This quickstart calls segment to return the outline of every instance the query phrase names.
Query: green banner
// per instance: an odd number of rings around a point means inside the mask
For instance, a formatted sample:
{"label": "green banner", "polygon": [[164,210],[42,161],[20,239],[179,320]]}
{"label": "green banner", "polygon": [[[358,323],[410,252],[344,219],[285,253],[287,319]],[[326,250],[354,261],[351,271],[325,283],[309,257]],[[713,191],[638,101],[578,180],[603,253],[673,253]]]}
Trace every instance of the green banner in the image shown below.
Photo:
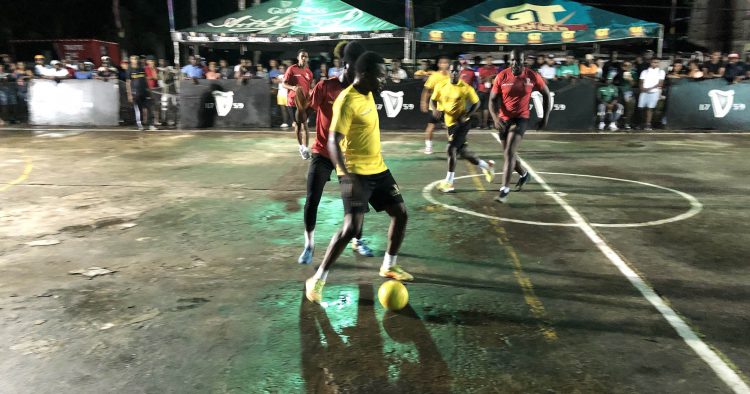
{"label": "green banner", "polygon": [[750,83],[729,84],[723,79],[716,79],[696,82],[685,79],[672,82],[669,93],[667,105],[667,121],[670,129],[696,129],[733,130],[750,130]]}
{"label": "green banner", "polygon": [[496,45],[541,45],[607,41],[629,39],[655,38],[659,36],[661,25],[621,15],[568,0],[489,0],[453,16],[418,29],[418,40],[426,42]]}

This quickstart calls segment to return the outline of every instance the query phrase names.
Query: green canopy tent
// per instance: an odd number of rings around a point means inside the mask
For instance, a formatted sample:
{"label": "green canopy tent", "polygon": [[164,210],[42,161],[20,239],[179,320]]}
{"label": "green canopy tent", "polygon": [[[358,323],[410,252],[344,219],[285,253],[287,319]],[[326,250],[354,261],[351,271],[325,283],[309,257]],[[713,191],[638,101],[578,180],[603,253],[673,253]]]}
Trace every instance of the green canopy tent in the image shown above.
{"label": "green canopy tent", "polygon": [[220,43],[242,43],[265,44],[296,43],[358,39],[404,39],[404,29],[356,8],[340,0],[271,0],[263,3],[206,23],[174,32],[172,37],[174,42],[197,44]]}
{"label": "green canopy tent", "polygon": [[450,17],[417,29],[417,41],[424,42],[482,45],[536,45],[592,43],[621,40],[652,38],[659,39],[659,56],[661,52],[663,37],[663,25],[636,19],[568,0],[489,0]]}

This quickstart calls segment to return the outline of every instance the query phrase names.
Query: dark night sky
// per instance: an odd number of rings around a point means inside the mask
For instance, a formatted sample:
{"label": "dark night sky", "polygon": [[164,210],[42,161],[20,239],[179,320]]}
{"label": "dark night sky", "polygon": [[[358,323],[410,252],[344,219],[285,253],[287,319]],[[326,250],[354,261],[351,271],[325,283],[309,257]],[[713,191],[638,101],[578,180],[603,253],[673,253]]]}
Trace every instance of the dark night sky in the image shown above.
{"label": "dark night sky", "polygon": [[[112,2],[108,0],[60,0],[56,1],[42,0],[8,1],[0,15],[0,51],[8,50],[8,39],[81,38],[93,38],[121,42],[123,49],[139,53],[157,53],[169,47],[168,22],[166,0],[120,0],[121,16],[126,32],[124,40],[118,39],[112,11]],[[617,13],[668,25],[670,0],[652,0],[648,1],[628,0],[615,2],[607,0],[581,1]],[[414,0],[416,25],[421,26],[449,16],[483,1],[481,0]],[[344,0],[358,8],[398,25],[404,25],[404,0]],[[234,12],[237,6],[237,0],[198,0],[198,18],[200,23]],[[190,0],[174,0],[177,29],[190,27]],[[678,4],[683,5],[690,0],[679,0]],[[684,15],[688,10],[680,10],[678,16]],[[252,0],[247,0],[247,4],[252,4]]]}

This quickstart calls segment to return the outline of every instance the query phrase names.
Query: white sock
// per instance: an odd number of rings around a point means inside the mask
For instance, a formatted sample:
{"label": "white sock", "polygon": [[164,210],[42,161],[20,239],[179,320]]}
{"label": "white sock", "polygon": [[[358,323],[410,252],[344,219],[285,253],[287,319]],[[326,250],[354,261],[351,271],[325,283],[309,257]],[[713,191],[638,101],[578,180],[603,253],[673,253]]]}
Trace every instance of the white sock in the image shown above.
{"label": "white sock", "polygon": [[429,148],[433,147],[432,146],[432,141],[430,140],[425,140],[425,146]]}
{"label": "white sock", "polygon": [[487,162],[483,160],[479,160],[479,162],[478,166],[482,169],[489,169],[489,166]]}
{"label": "white sock", "polygon": [[447,172],[447,177],[446,175],[445,181],[449,183],[453,183],[455,176],[455,172]]}
{"label": "white sock", "polygon": [[510,187],[506,186],[504,186],[500,188],[500,191],[503,192],[503,191],[508,192],[510,191]]}
{"label": "white sock", "polygon": [[305,234],[305,248],[314,248],[314,230],[309,232],[306,231]]}
{"label": "white sock", "polygon": [[352,243],[357,244],[361,243],[360,242],[360,240],[356,238],[352,238]]}
{"label": "white sock", "polygon": [[321,265],[316,272],[313,277],[317,280],[322,280],[326,282],[329,271],[324,269],[323,265]]}
{"label": "white sock", "polygon": [[395,265],[397,260],[397,255],[391,255],[387,253],[385,253],[384,260],[383,259],[382,269],[389,269]]}

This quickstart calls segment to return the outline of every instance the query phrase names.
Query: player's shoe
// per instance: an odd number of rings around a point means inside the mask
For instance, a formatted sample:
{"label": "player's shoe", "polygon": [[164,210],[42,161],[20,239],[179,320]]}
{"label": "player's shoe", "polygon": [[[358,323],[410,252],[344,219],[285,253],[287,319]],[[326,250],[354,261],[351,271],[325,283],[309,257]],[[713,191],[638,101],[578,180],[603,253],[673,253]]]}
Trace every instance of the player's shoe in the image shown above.
{"label": "player's shoe", "polygon": [[495,197],[495,201],[497,201],[501,203],[506,203],[508,199],[510,192],[510,190],[504,191],[503,192],[502,188],[497,197]]}
{"label": "player's shoe", "polygon": [[363,256],[368,257],[372,257],[375,255],[374,254],[371,249],[367,246],[363,240],[353,240],[351,246],[354,251]]}
{"label": "player's shoe", "polygon": [[433,154],[433,150],[432,146],[425,146],[424,154],[431,155],[429,154]]}
{"label": "player's shoe", "polygon": [[305,294],[307,299],[312,302],[320,304],[322,300],[323,292],[325,281],[314,278],[316,277],[312,277],[307,279],[305,283]]}
{"label": "player's shoe", "polygon": [[529,171],[527,171],[525,175],[520,177],[517,182],[515,187],[517,191],[521,191],[524,185],[531,181],[532,177]]}
{"label": "player's shoe", "polygon": [[405,271],[398,265],[395,265],[385,270],[384,267],[381,267],[379,274],[382,277],[390,278],[395,280],[404,281],[411,281],[415,278],[412,275]]}
{"label": "player's shoe", "polygon": [[605,127],[605,123],[603,122],[599,122],[598,126],[598,130],[600,131],[604,130]]}
{"label": "player's shoe", "polygon": [[438,184],[437,189],[440,191],[444,193],[450,193],[455,191],[455,189],[453,185],[453,183],[443,180]]}
{"label": "player's shoe", "polygon": [[289,125],[286,123],[282,123],[280,126],[280,128],[289,128]]}
{"label": "player's shoe", "polygon": [[301,254],[298,259],[298,263],[306,265],[311,264],[312,260],[313,260],[314,248],[308,247],[306,247]]}
{"label": "player's shoe", "polygon": [[619,129],[616,124],[617,123],[614,122],[610,123],[609,128],[612,131],[618,131]]}
{"label": "player's shoe", "polygon": [[482,171],[484,175],[487,182],[491,184],[494,179],[495,175],[494,168],[495,170],[495,163],[492,159],[487,161],[488,167],[487,169],[482,168]]}

